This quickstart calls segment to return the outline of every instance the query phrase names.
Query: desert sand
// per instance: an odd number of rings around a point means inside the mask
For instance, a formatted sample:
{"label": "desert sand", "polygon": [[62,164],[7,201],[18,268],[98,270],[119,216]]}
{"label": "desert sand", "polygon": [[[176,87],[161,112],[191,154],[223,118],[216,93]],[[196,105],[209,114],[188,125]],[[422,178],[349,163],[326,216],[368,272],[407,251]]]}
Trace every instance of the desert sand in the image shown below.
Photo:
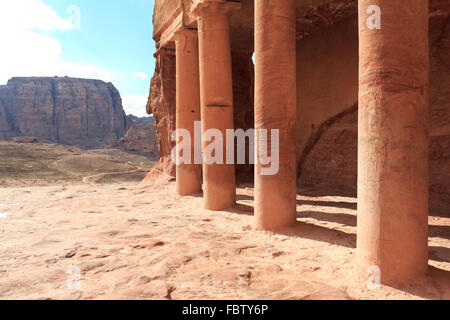
{"label": "desert sand", "polygon": [[[203,210],[201,195],[183,198],[176,196],[174,182],[149,185],[135,182],[100,184],[87,181],[38,186],[5,187],[0,189],[0,212],[9,214],[0,217],[0,298],[5,299],[450,299],[450,218],[430,217],[430,274],[407,287],[368,289],[365,278],[357,275],[355,270],[356,216],[356,198],[320,196],[312,190],[300,190],[298,197],[298,221],[295,227],[275,233],[252,230],[253,188],[242,186],[238,189],[238,205],[232,210],[217,212]],[[80,270],[80,288],[68,285],[73,279],[73,270]]]}

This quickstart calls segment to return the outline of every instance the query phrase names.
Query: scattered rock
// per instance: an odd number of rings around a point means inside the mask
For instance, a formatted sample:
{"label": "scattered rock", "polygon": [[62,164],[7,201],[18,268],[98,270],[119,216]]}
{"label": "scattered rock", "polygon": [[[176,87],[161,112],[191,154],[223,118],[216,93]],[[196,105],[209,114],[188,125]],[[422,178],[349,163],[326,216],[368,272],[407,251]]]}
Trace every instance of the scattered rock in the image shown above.
{"label": "scattered rock", "polygon": [[78,250],[74,249],[70,251],[64,255],[64,258],[71,258],[75,256],[77,252],[77,251]]}
{"label": "scattered rock", "polygon": [[153,240],[141,244],[135,245],[134,244],[133,248],[140,249],[150,249],[159,246],[163,246],[166,244],[162,241],[157,240]]}

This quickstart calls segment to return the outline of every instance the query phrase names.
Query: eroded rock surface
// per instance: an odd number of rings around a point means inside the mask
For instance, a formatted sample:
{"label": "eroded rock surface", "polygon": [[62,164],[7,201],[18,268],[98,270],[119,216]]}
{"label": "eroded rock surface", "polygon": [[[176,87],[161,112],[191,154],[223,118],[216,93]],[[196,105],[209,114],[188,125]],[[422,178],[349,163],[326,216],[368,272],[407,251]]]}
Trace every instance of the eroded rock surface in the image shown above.
{"label": "eroded rock surface", "polygon": [[55,142],[90,147],[106,145],[109,140],[123,137],[131,123],[126,116],[122,106],[121,96],[113,84],[97,80],[67,78],[30,77],[32,78],[12,78],[7,85],[0,88],[0,139],[18,136],[34,136]]}
{"label": "eroded rock surface", "polygon": [[150,91],[146,108],[148,114],[153,114],[156,120],[155,127],[156,125],[159,155],[159,159],[158,163],[153,170],[153,173],[158,172],[164,172],[174,177],[175,175],[175,167],[171,160],[171,151],[175,144],[171,140],[171,134],[175,129],[175,116],[176,72],[176,58],[174,49],[166,48],[156,54],[156,67],[154,75],[151,80]]}
{"label": "eroded rock surface", "polygon": [[[429,113],[430,143],[430,213],[434,215],[450,215],[450,101],[450,36],[449,11],[445,9],[444,2],[431,1],[430,28],[430,82],[429,93],[430,109]],[[347,109],[317,126],[316,130],[311,133],[307,146],[299,159],[299,183],[311,185],[322,184],[335,187],[340,192],[356,194],[357,168],[358,111],[356,105]]]}
{"label": "eroded rock surface", "polygon": [[136,123],[132,125],[123,138],[111,140],[109,144],[110,147],[119,149],[125,151],[145,155],[151,158],[156,158],[158,154],[158,146],[155,126],[153,122],[146,123]]}

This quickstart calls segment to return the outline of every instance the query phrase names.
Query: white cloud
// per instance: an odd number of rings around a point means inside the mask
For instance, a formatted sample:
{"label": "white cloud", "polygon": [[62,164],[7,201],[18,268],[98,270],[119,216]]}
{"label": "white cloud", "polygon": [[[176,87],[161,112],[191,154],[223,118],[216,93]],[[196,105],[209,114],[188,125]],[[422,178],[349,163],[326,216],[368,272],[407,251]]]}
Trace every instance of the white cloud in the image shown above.
{"label": "white cloud", "polygon": [[127,115],[132,114],[136,116],[141,117],[149,116],[146,112],[147,97],[145,96],[126,96],[122,97],[122,103],[125,111]]}
{"label": "white cloud", "polygon": [[44,31],[59,30],[70,30],[74,28],[70,20],[61,18],[51,7],[38,0],[2,0],[0,4],[0,25],[3,30],[11,29],[20,30],[40,30]]}
{"label": "white cloud", "polygon": [[137,72],[139,73],[136,73],[134,77],[135,77],[139,78],[143,80],[147,80],[148,79],[148,75],[147,74],[142,72]]}
{"label": "white cloud", "polygon": [[4,84],[10,78],[16,76],[66,76],[101,79],[105,81],[112,81],[112,77],[106,70],[94,65],[74,63],[61,58],[61,42],[45,34],[46,31],[59,30],[73,30],[72,17],[65,19],[61,17],[49,6],[39,0],[0,0],[0,41],[3,45],[0,51],[0,84]]}

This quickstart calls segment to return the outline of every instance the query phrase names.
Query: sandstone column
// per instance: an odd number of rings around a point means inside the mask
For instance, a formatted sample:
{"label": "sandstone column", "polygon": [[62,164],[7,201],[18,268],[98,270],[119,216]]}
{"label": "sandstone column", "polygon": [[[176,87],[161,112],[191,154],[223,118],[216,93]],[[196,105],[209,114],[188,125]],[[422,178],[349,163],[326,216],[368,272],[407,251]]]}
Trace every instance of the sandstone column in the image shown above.
{"label": "sandstone column", "polygon": [[[295,135],[296,115],[296,23],[295,0],[255,0],[255,103],[256,155],[257,159],[255,169],[255,224],[258,229],[276,229],[293,224],[296,220],[296,139]],[[279,172],[274,175],[262,175],[261,170],[264,166],[258,161],[259,147],[259,141],[261,137],[261,129],[279,129]],[[268,151],[271,146],[271,136],[268,132]]]}
{"label": "sandstone column", "polygon": [[[183,29],[175,35],[176,45],[176,128],[187,130],[191,138],[191,155],[190,163],[178,164],[176,168],[176,190],[179,195],[188,195],[200,192],[202,187],[201,174],[201,164],[195,164],[194,157],[195,152],[194,147],[194,121],[200,121],[200,100],[199,77],[198,46],[197,31],[191,30]],[[179,133],[176,141],[180,141]]]}
{"label": "sandstone column", "polygon": [[[231,62],[230,33],[229,21],[231,10],[240,8],[240,3],[209,1],[203,1],[198,4],[194,11],[198,19],[200,79],[201,105],[202,133],[210,129],[217,129],[223,134],[223,164],[218,163],[210,164],[203,162],[203,180],[204,202],[205,208],[211,210],[222,210],[234,205],[236,198],[235,175],[235,166],[231,164],[226,164],[225,157],[226,142],[225,144],[226,130],[234,128],[233,115],[232,71]],[[203,150],[213,141],[203,143]]]}
{"label": "sandstone column", "polygon": [[369,267],[372,273],[380,270],[381,283],[390,284],[406,282],[426,272],[428,263],[427,239],[428,235],[428,118],[428,99],[427,95],[429,66],[428,37],[428,1],[420,0],[399,1],[387,0],[359,0],[360,64],[358,172],[358,238],[357,242],[358,264],[361,271],[366,273]]}

